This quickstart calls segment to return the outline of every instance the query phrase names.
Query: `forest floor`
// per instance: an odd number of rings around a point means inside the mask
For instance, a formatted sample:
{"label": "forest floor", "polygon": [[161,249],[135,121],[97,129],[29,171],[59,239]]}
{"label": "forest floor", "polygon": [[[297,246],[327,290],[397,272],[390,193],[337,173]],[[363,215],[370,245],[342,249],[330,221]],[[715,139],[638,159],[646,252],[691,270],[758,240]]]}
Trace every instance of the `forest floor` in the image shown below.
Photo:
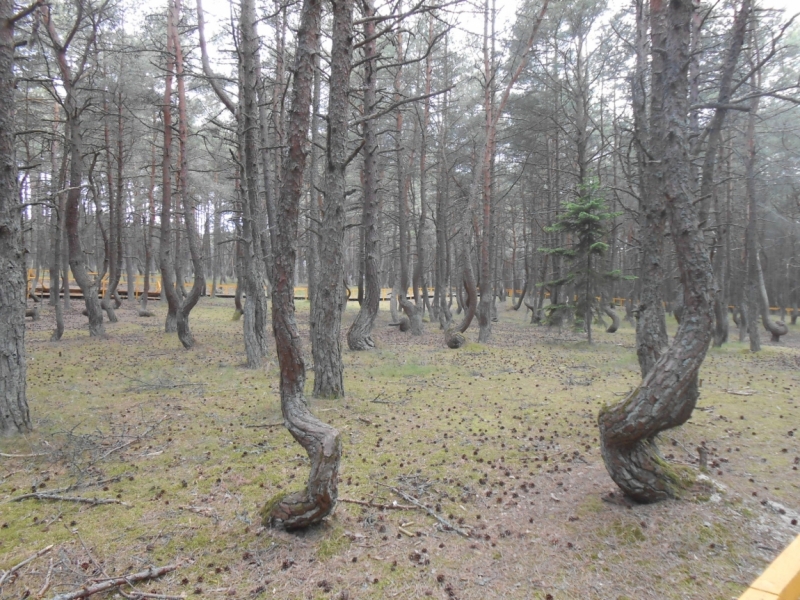
{"label": "forest floor", "polygon": [[[797,533],[800,507],[800,329],[793,327],[785,342],[753,355],[738,341],[710,351],[702,370],[701,398],[691,421],[659,439],[664,455],[697,471],[697,485],[679,500],[644,506],[626,503],[606,473],[599,451],[596,418],[601,405],[618,401],[639,382],[632,326],[612,335],[599,331],[592,347],[580,335],[529,325],[525,314],[501,305],[492,343],[448,350],[437,325],[427,323],[424,336],[413,338],[390,327],[385,305],[375,327],[376,350],[360,354],[344,350],[346,399],[310,402],[314,412],[340,429],[344,445],[337,509],[320,527],[294,534],[262,528],[258,510],[276,493],[304,485],[309,460],[281,424],[276,361],[259,371],[245,370],[241,323],[232,320],[232,300],[203,299],[191,316],[199,347],[189,352],[162,330],[164,307],[153,303],[157,318],[141,319],[131,307],[119,309],[120,322],[107,325],[108,339],[90,339],[78,302],[73,302],[63,341],[49,342],[53,310],[45,306],[40,321],[29,324],[29,400],[35,431],[22,438],[0,438],[0,569],[7,570],[52,544],[54,548],[19,569],[0,587],[0,598],[48,597],[78,589],[88,582],[138,572],[152,565],[179,565],[163,577],[136,584],[136,590],[159,597],[380,599],[384,598],[735,599]],[[396,509],[410,504],[393,490],[414,496],[446,521],[470,534],[465,538],[417,508]],[[300,302],[298,316],[309,364],[308,304]],[[121,502],[93,504],[28,496],[33,493]],[[701,475],[697,463],[697,446],[707,446],[709,468]],[[346,326],[355,318],[355,304],[345,313]],[[393,507],[362,506],[353,501]]]}

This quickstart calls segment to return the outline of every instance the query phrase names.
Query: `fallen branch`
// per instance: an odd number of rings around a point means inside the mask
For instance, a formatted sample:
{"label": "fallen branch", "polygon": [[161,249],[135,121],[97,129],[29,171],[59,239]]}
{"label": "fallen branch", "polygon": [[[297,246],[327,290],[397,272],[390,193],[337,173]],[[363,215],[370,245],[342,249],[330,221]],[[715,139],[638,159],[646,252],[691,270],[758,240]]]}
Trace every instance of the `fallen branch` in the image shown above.
{"label": "fallen branch", "polygon": [[37,552],[33,555],[14,566],[3,574],[0,578],[0,586],[12,575],[17,571],[26,565],[38,558],[48,553],[55,546],[51,544],[48,546]]}
{"label": "fallen branch", "polygon": [[270,423],[255,425],[246,425],[243,427],[248,428],[266,428],[279,427],[284,425],[283,421],[280,422]]}
{"label": "fallen branch", "polygon": [[[76,600],[82,598],[86,598],[94,594],[106,591],[126,585],[130,585],[136,582],[160,577],[165,574],[178,569],[180,565],[175,564],[161,567],[151,567],[147,570],[125,576],[114,578],[92,585],[83,587],[78,590],[64,594],[60,594],[53,597],[52,600]],[[136,595],[142,595],[137,592]]]}
{"label": "fallen branch", "polygon": [[185,510],[208,517],[213,516],[215,510],[210,507],[183,506],[178,506],[178,510]]}
{"label": "fallen branch", "polygon": [[66,496],[50,493],[37,493],[24,494],[8,501],[15,502],[27,499],[62,501],[84,503],[92,505],[111,504],[118,504],[124,506],[131,506],[129,504],[117,499],[88,498],[75,496]]}
{"label": "fallen branch", "polygon": [[113,448],[91,463],[89,464],[92,465],[103,460],[113,453],[118,451],[132,444],[140,441],[158,427],[167,417],[165,414],[158,422],[141,434],[130,440]]}
{"label": "fallen branch", "polygon": [[384,510],[416,510],[417,506],[394,504],[376,504],[371,501],[370,502],[344,498],[339,497],[338,501],[362,506]]}
{"label": "fallen branch", "polygon": [[467,531],[455,526],[445,519],[437,514],[432,510],[409,495],[393,487],[378,483],[380,485],[389,489],[394,493],[426,512],[444,526],[465,537],[470,537],[470,533]]}
{"label": "fallen branch", "polygon": [[45,581],[39,591],[37,592],[36,597],[37,599],[41,599],[50,587],[51,583],[51,577],[53,569],[53,559],[51,558],[49,563],[49,567],[46,576]]}
{"label": "fallen branch", "polygon": [[746,396],[751,396],[755,394],[755,392],[751,390],[740,390],[726,389],[725,392],[733,395]]}
{"label": "fallen branch", "polygon": [[50,454],[46,453],[20,454],[12,454],[0,453],[0,457],[7,458],[31,458],[36,457],[47,456]]}

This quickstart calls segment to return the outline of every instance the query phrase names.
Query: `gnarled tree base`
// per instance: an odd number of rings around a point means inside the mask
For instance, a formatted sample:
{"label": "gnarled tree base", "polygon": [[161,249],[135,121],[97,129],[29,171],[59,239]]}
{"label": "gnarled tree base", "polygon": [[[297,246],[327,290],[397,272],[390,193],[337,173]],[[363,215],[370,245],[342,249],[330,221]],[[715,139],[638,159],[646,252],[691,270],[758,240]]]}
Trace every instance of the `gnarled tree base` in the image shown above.
{"label": "gnarled tree base", "polygon": [[400,327],[400,331],[407,331],[410,329],[412,335],[417,336],[421,336],[423,332],[422,317],[422,310],[408,300],[400,296],[399,301],[401,307],[407,316],[401,320],[401,324],[404,320],[408,322],[408,326],[404,329],[402,324]]}
{"label": "gnarled tree base", "polygon": [[788,328],[783,321],[776,321],[771,323],[772,327],[768,329],[771,335],[771,342],[779,343],[781,336],[788,334]]}
{"label": "gnarled tree base", "polygon": [[457,349],[462,347],[466,342],[464,335],[459,332],[455,330],[450,329],[445,331],[445,341],[448,347],[452,349]]}
{"label": "gnarled tree base", "polygon": [[598,420],[601,437],[601,451],[607,470],[614,481],[625,494],[638,502],[649,503],[676,497],[694,480],[681,469],[669,464],[660,454],[654,438],[661,432],[682,425],[690,418],[699,395],[696,372],[688,376],[684,383],[671,377],[666,368],[663,372],[657,372],[665,366],[661,362],[642,384],[617,405],[601,410]]}
{"label": "gnarled tree base", "polygon": [[670,465],[661,455],[654,439],[648,438],[633,445],[610,448],[603,445],[602,454],[607,470],[614,481],[627,496],[640,503],[650,503],[678,497],[693,484],[695,479],[690,468]]}
{"label": "gnarled tree base", "polygon": [[315,417],[308,409],[304,397],[286,395],[282,400],[282,409],[287,427],[292,435],[305,449],[311,462],[311,470],[306,489],[286,494],[281,494],[271,499],[261,511],[262,521],[265,526],[277,527],[289,530],[301,529],[319,522],[333,510],[338,496],[338,472],[341,453],[341,438],[338,430]]}
{"label": "gnarled tree base", "polygon": [[611,318],[612,322],[607,328],[606,331],[608,333],[616,333],[620,326],[620,319],[615,309],[614,304],[608,301],[604,298],[601,302],[601,311]]}
{"label": "gnarled tree base", "polygon": [[372,340],[371,336],[367,335],[366,336],[354,333],[351,330],[347,336],[348,348],[352,351],[366,351],[374,348],[375,346],[374,340]]}

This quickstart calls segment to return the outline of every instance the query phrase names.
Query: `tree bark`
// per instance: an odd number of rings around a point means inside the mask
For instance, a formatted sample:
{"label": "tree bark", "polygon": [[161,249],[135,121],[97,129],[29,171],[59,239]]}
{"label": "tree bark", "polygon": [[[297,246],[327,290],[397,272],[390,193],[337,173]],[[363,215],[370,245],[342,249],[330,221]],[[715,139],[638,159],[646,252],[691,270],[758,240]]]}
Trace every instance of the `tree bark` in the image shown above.
{"label": "tree bark", "polygon": [[[63,335],[65,327],[64,318],[64,302],[60,299],[61,281],[61,272],[64,262],[66,211],[66,201],[64,192],[59,193],[65,186],[68,154],[63,151],[58,177],[53,183],[52,190],[56,209],[51,217],[53,221],[52,238],[52,261],[50,267],[50,297],[55,313],[56,326],[49,341],[60,341]],[[55,142],[53,142],[52,150],[53,154],[52,159],[53,167],[55,167]]]}
{"label": "tree bark", "polygon": [[[640,190],[641,286],[640,303],[637,309],[636,335],[637,355],[643,379],[653,367],[668,343],[662,293],[664,277],[662,263],[664,254],[665,220],[666,216],[660,166],[655,160],[648,160],[644,143],[651,147],[659,142],[658,120],[663,109],[663,89],[651,90],[651,124],[647,122],[645,73],[647,64],[646,49],[646,26],[644,0],[637,0],[636,63],[632,86],[634,120],[637,142],[637,156],[639,168]],[[653,84],[665,84],[664,79],[654,77]],[[664,18],[659,12],[657,18]],[[659,63],[658,68],[665,68]]]}
{"label": "tree bark", "polygon": [[[150,279],[153,249],[153,241],[155,229],[155,220],[156,216],[155,203],[155,187],[157,163],[156,162],[156,143],[157,139],[155,133],[151,148],[150,177],[148,191],[148,210],[147,223],[144,229],[144,246],[145,252],[143,288],[140,302],[139,317],[150,317],[154,315],[148,309],[148,305],[150,286]],[[154,115],[154,125],[156,118]]]}
{"label": "tree bark", "polygon": [[14,50],[14,0],[0,0],[0,260],[2,264],[0,268],[0,436],[26,433],[32,429],[26,393],[26,369],[25,330],[26,296],[27,287],[22,229],[22,209],[17,180],[17,168],[14,149],[14,99],[15,77],[13,72]]}
{"label": "tree bark", "polygon": [[259,84],[257,75],[258,46],[259,42],[256,29],[256,10],[253,0],[245,0],[240,7],[241,54],[239,118],[240,122],[240,146],[243,156],[244,175],[243,182],[244,186],[242,231],[246,302],[244,309],[244,325],[246,339],[247,363],[248,368],[259,368],[268,353],[267,324],[268,307],[266,294],[264,290],[264,249],[260,224],[264,221],[258,194],[258,173],[259,157],[258,142],[260,131],[257,89]]}
{"label": "tree bark", "polygon": [[[371,334],[378,311],[380,300],[380,285],[378,269],[378,263],[380,256],[380,234],[377,221],[380,209],[378,193],[377,162],[377,154],[379,147],[374,123],[371,119],[364,122],[362,131],[364,140],[363,153],[363,205],[361,226],[363,233],[364,296],[359,312],[349,330],[347,336],[349,350],[366,350],[375,347]],[[377,52],[376,26],[373,19],[375,11],[371,0],[362,0],[364,21],[364,36],[367,41],[364,46],[364,59],[365,63],[363,111],[365,115],[372,114],[377,103],[377,75],[375,71]]]}
{"label": "tree bark", "polygon": [[338,494],[338,474],[341,451],[341,439],[338,430],[317,419],[310,411],[304,395],[305,365],[294,310],[294,278],[300,205],[306,161],[315,54],[319,51],[321,4],[319,0],[304,0],[299,23],[289,124],[288,153],[283,166],[283,176],[278,201],[274,255],[272,320],[280,372],[281,409],[287,429],[306,451],[311,461],[311,473],[305,490],[274,498],[265,506],[262,513],[265,524],[293,529],[302,528],[320,521],[333,510]]}
{"label": "tree bark", "polygon": [[166,74],[162,110],[163,136],[162,165],[162,200],[160,226],[160,263],[162,290],[167,300],[168,308],[165,324],[165,333],[177,332],[177,315],[180,305],[180,301],[175,285],[175,261],[180,258],[173,254],[175,250],[172,239],[172,180],[171,176],[172,132],[172,97],[173,75],[175,67],[175,48],[172,30],[176,25],[174,21],[173,0],[169,0],[167,12]]}
{"label": "tree bark", "polygon": [[344,232],[346,185],[345,175],[348,157],[347,151],[350,77],[353,31],[352,26],[353,0],[332,0],[333,20],[327,142],[324,186],[325,192],[319,236],[319,269],[314,312],[311,317],[315,324],[312,334],[312,352],[314,360],[314,396],[320,398],[338,398],[344,396],[343,370],[341,340],[341,321],[346,303],[344,291]]}
{"label": "tree bark", "polygon": [[640,502],[651,502],[677,496],[686,484],[678,468],[669,466],[658,450],[655,438],[661,431],[683,424],[690,418],[699,394],[697,375],[712,338],[713,326],[713,271],[690,191],[691,172],[687,146],[689,35],[693,6],[691,0],[651,0],[653,96],[663,91],[660,105],[653,116],[651,139],[657,142],[648,149],[652,160],[659,161],[659,193],[664,198],[684,293],[684,314],[673,344],[663,353],[637,389],[618,405],[603,409],[598,416],[602,455],[609,474],[627,495]]}

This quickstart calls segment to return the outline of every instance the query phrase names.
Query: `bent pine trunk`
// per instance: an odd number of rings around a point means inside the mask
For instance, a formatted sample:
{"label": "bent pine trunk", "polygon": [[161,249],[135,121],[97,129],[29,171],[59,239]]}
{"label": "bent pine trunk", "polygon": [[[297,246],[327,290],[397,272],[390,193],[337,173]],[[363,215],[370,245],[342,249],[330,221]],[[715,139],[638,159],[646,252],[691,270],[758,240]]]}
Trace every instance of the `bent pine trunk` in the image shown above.
{"label": "bent pine trunk", "polygon": [[294,283],[300,206],[307,152],[314,64],[314,55],[319,51],[321,0],[304,0],[299,24],[289,124],[288,152],[283,167],[283,176],[278,201],[274,242],[272,319],[280,372],[281,409],[286,427],[295,439],[307,452],[311,462],[311,470],[305,490],[271,498],[262,511],[264,524],[291,529],[303,528],[320,521],[333,510],[338,494],[338,475],[341,452],[341,438],[338,430],[316,418],[310,411],[303,393],[305,382],[305,366],[294,310]]}
{"label": "bent pine trunk", "polygon": [[698,373],[711,341],[713,330],[713,272],[688,185],[691,178],[686,142],[688,107],[689,24],[693,11],[692,0],[651,0],[654,119],[656,143],[649,149],[653,160],[660,161],[659,193],[664,197],[684,293],[684,313],[673,344],[664,352],[637,389],[618,405],[602,409],[598,418],[603,459],[609,474],[625,494],[640,502],[652,502],[676,496],[687,483],[678,469],[669,465],[659,452],[655,440],[660,432],[684,423],[690,418],[698,396]]}

